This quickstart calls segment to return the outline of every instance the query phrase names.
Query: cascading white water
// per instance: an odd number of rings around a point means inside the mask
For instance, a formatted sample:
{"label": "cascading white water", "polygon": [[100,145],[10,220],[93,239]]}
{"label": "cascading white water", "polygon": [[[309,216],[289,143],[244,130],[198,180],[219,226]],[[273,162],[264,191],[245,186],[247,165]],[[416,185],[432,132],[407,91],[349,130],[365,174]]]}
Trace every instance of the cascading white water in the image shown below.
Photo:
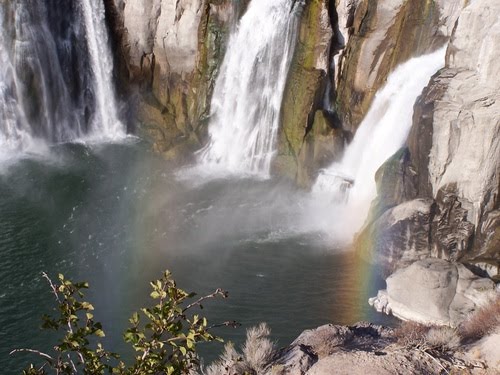
{"label": "cascading white water", "polygon": [[279,125],[282,100],[288,72],[295,46],[298,17],[303,5],[301,1],[285,0],[252,0],[245,14],[242,18],[235,32],[230,38],[228,48],[216,83],[211,105],[212,114],[209,126],[210,143],[199,153],[200,170],[235,174],[250,174],[268,177]]}
{"label": "cascading white water", "polygon": [[7,42],[5,41],[4,24],[5,16],[3,7],[0,7],[0,65],[2,68],[0,70],[0,160],[3,159],[14,150],[26,148],[31,142],[31,138],[23,110],[16,103],[17,92],[16,91],[16,73],[6,49]]}
{"label": "cascading white water", "polygon": [[[63,79],[61,67],[57,58],[55,41],[47,27],[47,12],[43,6],[37,2],[0,2],[0,61],[2,68],[0,72],[0,160],[7,158],[19,151],[37,152],[45,149],[41,136],[54,141],[64,139],[70,133],[74,135],[80,135],[80,125],[77,119],[71,116],[71,109],[59,104],[70,102],[69,94]],[[61,122],[61,127],[66,131],[60,131],[53,125],[57,122]],[[31,124],[31,119],[37,119],[37,124]]]}
{"label": "cascading white water", "polygon": [[347,202],[342,206],[344,224],[341,232],[351,235],[359,229],[365,220],[371,202],[376,196],[375,173],[381,165],[399,149],[403,146],[412,124],[413,107],[417,98],[428,83],[432,75],[444,66],[446,47],[429,54],[412,59],[397,68],[389,77],[386,84],[376,95],[371,107],[356,133],[352,142],[347,148],[341,161],[333,164],[321,172],[313,188],[313,194],[334,202]]}
{"label": "cascading white water", "polygon": [[113,90],[112,79],[113,64],[110,52],[104,17],[104,6],[102,0],[82,0],[71,2],[62,7],[56,2],[45,2],[33,0],[0,2],[0,106],[0,160],[9,159],[25,152],[34,153],[46,150],[46,145],[83,139],[92,140],[113,140],[125,136],[125,129],[118,119],[116,101]]}
{"label": "cascading white water", "polygon": [[81,0],[82,7],[87,38],[87,43],[91,62],[91,66],[94,76],[94,83],[96,95],[96,118],[93,119],[91,138],[112,139],[122,138],[125,133],[124,125],[119,121],[118,116],[117,105],[112,80],[113,62],[109,46],[107,30],[105,24],[105,12],[103,0]]}

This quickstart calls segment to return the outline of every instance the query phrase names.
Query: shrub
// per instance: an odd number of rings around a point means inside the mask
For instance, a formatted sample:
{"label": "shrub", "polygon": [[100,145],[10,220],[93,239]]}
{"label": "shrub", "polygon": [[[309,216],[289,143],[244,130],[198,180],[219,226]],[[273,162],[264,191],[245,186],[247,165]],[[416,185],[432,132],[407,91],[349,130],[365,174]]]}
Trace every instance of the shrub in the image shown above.
{"label": "shrub", "polygon": [[274,352],[274,344],[269,339],[270,333],[270,329],[265,323],[261,323],[257,327],[253,327],[248,330],[245,344],[243,348],[243,357],[245,361],[251,369],[258,373],[268,364]]}
{"label": "shrub", "polygon": [[[137,354],[130,366],[119,360],[119,355],[105,350],[98,341],[105,335],[102,325],[94,320],[93,307],[90,303],[83,300],[83,290],[89,288],[87,283],[74,283],[59,275],[59,284],[54,284],[50,278],[44,273],[56,299],[58,315],[54,317],[44,316],[42,328],[55,330],[63,333],[62,339],[56,344],[52,353],[46,353],[31,349],[17,349],[10,353],[27,352],[37,354],[44,362],[37,365],[31,364],[23,373],[29,375],[41,375],[50,370],[57,374],[99,374],[110,373],[126,375],[137,374],[173,374],[178,375],[192,373],[198,366],[198,358],[196,354],[196,343],[222,340],[210,334],[207,319],[196,314],[191,315],[190,311],[195,307],[200,307],[204,300],[218,296],[226,297],[227,293],[219,289],[208,295],[189,303],[195,295],[178,288],[167,270],[161,278],[150,283],[152,288],[151,297],[155,302],[154,306],[141,309],[141,314],[134,313],[130,320],[130,326],[124,334],[124,340],[131,344]],[[141,323],[141,315],[145,316],[146,324]]]}
{"label": "shrub", "polygon": [[223,353],[218,360],[201,372],[205,375],[232,375],[236,374],[241,375],[259,375],[263,373],[265,368],[271,361],[276,351],[273,343],[269,340],[270,330],[265,323],[261,324],[248,330],[246,340],[242,350],[242,354],[238,353],[231,342],[227,344]]}
{"label": "shrub", "polygon": [[447,351],[457,349],[460,345],[460,337],[455,329],[447,326],[442,326],[440,327],[433,327],[429,329],[425,336],[425,341],[428,348],[441,351]]}
{"label": "shrub", "polygon": [[406,348],[415,348],[424,347],[426,340],[426,336],[429,331],[431,327],[423,324],[411,321],[403,321],[399,327],[394,330],[394,338],[396,339],[396,343]]}
{"label": "shrub", "polygon": [[481,308],[475,312],[459,326],[459,332],[464,343],[475,341],[491,333],[500,328],[500,297],[498,297],[489,304]]}

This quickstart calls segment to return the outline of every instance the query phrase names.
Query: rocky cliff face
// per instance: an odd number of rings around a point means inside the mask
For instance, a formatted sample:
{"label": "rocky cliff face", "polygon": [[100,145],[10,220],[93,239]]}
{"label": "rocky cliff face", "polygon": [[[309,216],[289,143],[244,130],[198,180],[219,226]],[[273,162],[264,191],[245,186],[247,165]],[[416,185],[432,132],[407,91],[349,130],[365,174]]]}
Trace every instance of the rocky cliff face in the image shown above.
{"label": "rocky cliff face", "polygon": [[[404,0],[376,1],[363,0],[356,4],[353,20],[348,29],[349,41],[340,59],[336,106],[342,117],[344,127],[355,130],[360,123],[367,111],[377,90],[384,84],[390,72],[398,65],[413,57],[418,56],[436,49],[447,41],[459,9],[460,1],[408,1]],[[449,6],[452,2],[456,6]]]}
{"label": "rocky cliff face", "polygon": [[[465,7],[460,14],[449,43],[445,68],[435,75],[415,106],[412,130],[404,150],[387,162],[378,173],[378,198],[369,223],[358,238],[359,243],[366,242],[376,233],[380,235],[372,248],[372,254],[392,264],[394,268],[401,266],[408,254],[406,250],[414,247],[420,249],[407,260],[432,256],[446,259],[467,261],[477,265],[494,276],[498,271],[500,252],[500,216],[498,195],[500,182],[500,109],[499,96],[500,82],[498,78],[500,71],[494,46],[500,42],[500,22],[498,15],[500,4],[486,4],[478,0]],[[411,207],[411,211],[402,208]]]}
{"label": "rocky cliff face", "polygon": [[134,0],[108,0],[108,13],[113,16],[110,23],[113,29],[117,46],[116,50],[121,50],[118,57],[121,64],[120,76],[136,90],[137,118],[141,124],[140,129],[153,140],[155,149],[171,159],[183,159],[189,156],[192,151],[200,147],[206,130],[206,122],[209,115],[210,99],[229,33],[248,1],[216,0],[155,0],[146,2]]}

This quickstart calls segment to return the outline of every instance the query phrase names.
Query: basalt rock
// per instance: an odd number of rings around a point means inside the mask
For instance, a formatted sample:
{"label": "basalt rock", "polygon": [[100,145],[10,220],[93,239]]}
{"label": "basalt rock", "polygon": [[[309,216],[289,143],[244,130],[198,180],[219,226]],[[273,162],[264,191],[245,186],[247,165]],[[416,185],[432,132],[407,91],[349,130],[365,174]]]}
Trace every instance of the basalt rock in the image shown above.
{"label": "basalt rock", "polygon": [[351,326],[325,325],[312,330],[305,331],[289,346],[278,352],[276,357],[269,365],[265,375],[313,375],[336,374],[377,374],[412,373],[427,374],[438,373],[441,369],[438,360],[431,358],[407,348],[398,348],[391,345],[394,341],[392,329],[362,322]]}
{"label": "basalt rock", "polygon": [[432,245],[433,241],[429,234],[432,229],[435,207],[431,199],[416,199],[396,206],[386,211],[366,228],[357,238],[357,247],[363,249],[362,255],[365,259],[384,265],[384,274],[389,274],[397,269],[408,265],[417,259],[424,259],[432,256]]}
{"label": "basalt rock", "polygon": [[[395,67],[411,58],[434,50],[448,41],[454,24],[463,5],[461,1],[426,1],[386,0],[373,1],[363,0],[338,0],[334,2],[316,1],[307,2],[301,28],[301,34],[296,51],[296,57],[291,67],[282,110],[282,127],[275,166],[276,172],[296,180],[300,186],[310,187],[316,176],[318,164],[311,151],[315,146],[314,128],[315,113],[319,110],[327,111],[335,117],[344,135],[354,133],[367,112],[377,90],[382,87]],[[339,154],[333,152],[329,157],[329,163],[339,160]],[[331,134],[331,143],[335,143],[336,134]],[[322,143],[327,139],[323,135],[317,142]],[[316,61],[313,66],[307,61]],[[319,41],[317,30],[321,31]]]}

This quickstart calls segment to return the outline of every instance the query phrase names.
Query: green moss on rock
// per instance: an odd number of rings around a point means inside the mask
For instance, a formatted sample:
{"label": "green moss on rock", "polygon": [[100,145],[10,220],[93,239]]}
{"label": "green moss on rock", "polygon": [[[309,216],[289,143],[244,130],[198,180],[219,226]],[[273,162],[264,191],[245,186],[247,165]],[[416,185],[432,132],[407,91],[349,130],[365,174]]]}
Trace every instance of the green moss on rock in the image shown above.
{"label": "green moss on rock", "polygon": [[331,29],[325,30],[325,26],[321,21],[322,14],[328,7],[328,0],[312,0],[306,4],[301,20],[297,44],[289,72],[287,83],[284,94],[281,113],[281,126],[278,138],[278,152],[273,164],[273,172],[296,180],[299,167],[299,156],[306,135],[311,128],[316,110],[320,107],[320,103],[324,93],[326,72],[316,67],[318,59],[325,55],[328,57],[328,47],[325,48],[323,40],[326,32],[331,34]]}

